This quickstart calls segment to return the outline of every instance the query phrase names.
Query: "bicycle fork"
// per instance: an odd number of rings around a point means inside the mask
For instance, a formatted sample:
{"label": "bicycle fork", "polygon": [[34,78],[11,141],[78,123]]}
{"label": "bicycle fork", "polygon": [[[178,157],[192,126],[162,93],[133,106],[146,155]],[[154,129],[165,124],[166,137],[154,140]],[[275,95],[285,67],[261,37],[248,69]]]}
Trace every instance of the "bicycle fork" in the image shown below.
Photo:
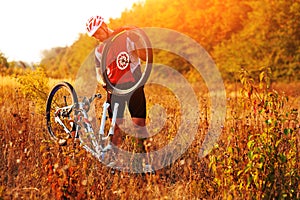
{"label": "bicycle fork", "polygon": [[101,143],[104,141],[108,140],[108,144],[103,148],[102,148],[101,152],[105,152],[112,149],[112,147],[110,143],[111,142],[111,138],[114,134],[115,127],[116,125],[116,121],[119,104],[117,103],[114,104],[114,108],[112,118],[111,125],[108,133],[106,137],[104,132],[106,117],[106,113],[110,105],[109,103],[105,102],[103,105],[103,111],[102,116],[99,133],[100,137]]}

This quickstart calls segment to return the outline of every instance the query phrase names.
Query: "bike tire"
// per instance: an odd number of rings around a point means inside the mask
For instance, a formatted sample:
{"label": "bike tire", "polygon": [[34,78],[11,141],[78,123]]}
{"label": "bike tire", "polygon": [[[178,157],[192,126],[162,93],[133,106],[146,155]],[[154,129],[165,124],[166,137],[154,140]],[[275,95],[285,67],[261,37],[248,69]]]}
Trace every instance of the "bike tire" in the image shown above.
{"label": "bike tire", "polygon": [[[70,83],[66,82],[60,82],[53,87],[48,96],[46,104],[46,117],[47,129],[52,139],[57,141],[61,139],[66,139],[73,135],[70,133],[75,130],[75,124],[74,120],[76,113],[76,109],[78,105],[78,98],[74,88]],[[62,108],[67,106],[71,106],[74,105],[73,109],[68,114],[64,115],[58,115],[61,122],[65,125],[66,129],[61,125],[55,122],[55,113],[58,108]]]}
{"label": "bike tire", "polygon": [[[149,39],[146,34],[142,29],[137,28],[135,29],[127,30],[115,35],[112,37],[108,39],[104,47],[101,61],[101,65],[102,77],[106,84],[107,90],[113,94],[120,95],[125,95],[132,92],[145,84],[149,77],[152,69],[153,59],[153,53],[150,40]],[[121,38],[123,34],[132,34],[139,38],[139,42],[143,44],[143,49],[145,49],[146,53],[146,59],[141,64],[140,68],[144,68],[141,72],[140,78],[133,84],[128,84],[131,86],[124,88],[119,86],[123,84],[118,84],[112,83],[109,79],[107,71],[107,58],[110,52],[110,49],[113,44],[117,41],[118,41],[118,38]]]}

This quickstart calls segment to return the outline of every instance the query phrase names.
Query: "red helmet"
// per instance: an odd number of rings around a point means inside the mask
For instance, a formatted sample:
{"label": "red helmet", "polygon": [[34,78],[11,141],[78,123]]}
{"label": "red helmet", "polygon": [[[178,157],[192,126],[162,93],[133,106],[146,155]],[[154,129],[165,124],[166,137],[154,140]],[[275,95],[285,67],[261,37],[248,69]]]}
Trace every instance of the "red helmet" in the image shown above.
{"label": "red helmet", "polygon": [[87,32],[89,36],[93,36],[96,31],[100,28],[104,21],[104,20],[105,19],[100,16],[94,16],[90,18],[89,19],[86,24],[86,26]]}

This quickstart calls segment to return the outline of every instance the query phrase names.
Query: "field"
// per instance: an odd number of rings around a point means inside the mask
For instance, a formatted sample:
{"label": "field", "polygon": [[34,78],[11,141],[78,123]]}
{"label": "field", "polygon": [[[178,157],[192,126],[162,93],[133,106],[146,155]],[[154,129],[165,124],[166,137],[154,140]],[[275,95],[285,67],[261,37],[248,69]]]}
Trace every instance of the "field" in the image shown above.
{"label": "field", "polygon": [[[89,153],[84,150],[77,141],[69,140],[67,146],[60,146],[51,140],[46,130],[45,117],[43,112],[46,95],[51,87],[57,80],[52,80],[44,83],[32,76],[20,80],[12,77],[1,77],[0,102],[1,107],[0,138],[0,199],[300,199],[300,118],[299,114],[300,104],[300,83],[279,83],[268,85],[263,76],[257,84],[246,77],[236,84],[225,84],[227,97],[227,107],[226,119],[218,142],[210,153],[202,159],[198,155],[210,122],[209,98],[206,90],[202,84],[195,84],[192,88],[196,91],[199,104],[199,125],[193,141],[187,150],[172,164],[156,171],[154,175],[137,174],[117,171],[114,173]],[[175,137],[180,121],[179,103],[171,92],[163,88],[150,86],[145,88],[149,107],[158,104],[166,110],[166,120],[159,132],[149,140],[149,147],[151,151],[162,148]],[[132,146],[130,137],[125,137],[123,148],[130,150]],[[41,90],[23,87],[27,79],[31,80],[31,85]]]}

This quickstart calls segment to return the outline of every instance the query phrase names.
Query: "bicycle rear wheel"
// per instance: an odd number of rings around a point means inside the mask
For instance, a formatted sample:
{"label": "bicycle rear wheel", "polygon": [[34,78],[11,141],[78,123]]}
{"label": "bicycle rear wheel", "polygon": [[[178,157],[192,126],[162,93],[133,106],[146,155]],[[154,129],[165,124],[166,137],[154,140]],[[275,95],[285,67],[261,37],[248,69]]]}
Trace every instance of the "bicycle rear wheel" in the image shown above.
{"label": "bicycle rear wheel", "polygon": [[[106,84],[107,90],[114,94],[121,95],[125,95],[132,92],[145,84],[149,77],[152,69],[153,59],[153,53],[150,40],[146,34],[143,30],[139,28],[135,28],[121,32],[108,39],[104,47],[101,61],[101,65],[102,77]],[[138,67],[140,69],[135,69],[135,72],[131,72],[134,74],[137,72],[135,76],[135,83],[126,84],[121,84],[123,77],[125,80],[130,72],[128,72],[121,77],[118,83],[113,83],[108,76],[108,72],[110,71],[109,66],[115,62],[117,67],[120,71],[124,70],[130,66],[132,61],[132,52],[135,51],[142,52],[143,56]],[[119,46],[123,46],[125,41],[127,47],[134,44],[134,48],[133,51],[125,50],[118,51]]]}
{"label": "bicycle rear wheel", "polygon": [[50,93],[49,93],[46,105],[46,118],[47,128],[50,135],[54,140],[58,141],[61,139],[66,139],[70,137],[73,130],[74,132],[76,127],[74,121],[76,113],[76,109],[78,105],[78,98],[76,93],[72,85],[67,82],[60,82],[54,86]]}

